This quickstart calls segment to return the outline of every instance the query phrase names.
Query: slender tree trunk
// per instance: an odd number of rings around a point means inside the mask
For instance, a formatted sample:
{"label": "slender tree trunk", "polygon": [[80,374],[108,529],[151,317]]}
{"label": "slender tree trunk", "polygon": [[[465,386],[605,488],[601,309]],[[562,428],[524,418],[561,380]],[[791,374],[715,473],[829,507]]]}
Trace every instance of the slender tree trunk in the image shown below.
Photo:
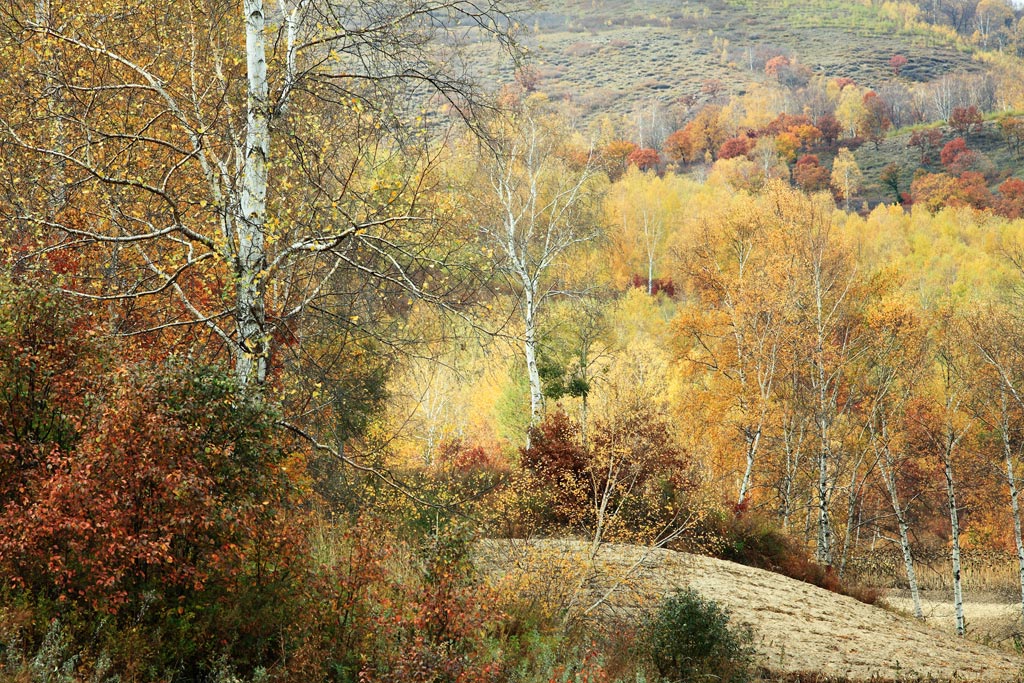
{"label": "slender tree trunk", "polygon": [[857,482],[859,462],[855,464],[852,471],[848,499],[848,510],[845,533],[841,554],[838,573],[840,578],[844,577],[846,564],[850,551],[850,542],[854,535],[857,523],[856,518],[856,513],[860,495]]}
{"label": "slender tree trunk", "polygon": [[829,450],[827,442],[827,428],[822,420],[819,426],[821,435],[821,439],[818,468],[819,472],[817,491],[818,505],[818,541],[816,551],[816,560],[821,564],[827,566],[832,564],[832,531],[829,510],[830,503],[828,470],[829,464]]}
{"label": "slender tree trunk", "polygon": [[541,422],[543,407],[543,397],[542,388],[537,361],[537,339],[535,298],[534,293],[528,285],[525,290],[524,301],[524,321],[525,325],[524,338],[524,354],[526,360],[531,404],[530,425],[531,429]]}
{"label": "slender tree trunk", "polygon": [[747,428],[743,429],[746,442],[746,464],[737,499],[737,505],[742,505],[745,501],[751,485],[752,473],[761,436],[761,427],[754,430]]}
{"label": "slender tree trunk", "polygon": [[1016,482],[1011,451],[1008,443],[1007,436],[1004,431],[1004,450],[1006,465],[1007,482],[1009,488],[1014,527],[1014,534],[1018,563],[1019,582],[1021,589],[1021,603],[1022,617],[1024,617],[1024,541],[1022,541],[1021,521],[1019,501],[1019,493]]}
{"label": "slender tree trunk", "polygon": [[909,527],[903,507],[900,502],[895,479],[895,473],[891,457],[886,447],[886,452],[879,463],[882,475],[897,522],[900,544],[914,608],[914,616],[919,619],[923,619],[923,611],[921,605],[920,596],[909,538]]}
{"label": "slender tree trunk", "polygon": [[795,418],[791,421],[787,420],[783,433],[786,471],[784,477],[782,496],[782,528],[787,531],[793,511],[793,488],[798,474],[802,451],[803,435],[803,426],[797,427]]}
{"label": "slender tree trunk", "polygon": [[236,377],[241,385],[262,385],[266,378],[269,350],[265,326],[265,276],[266,260],[264,227],[266,220],[267,174],[270,142],[269,119],[269,94],[264,33],[265,19],[262,0],[243,0],[246,25],[247,85],[247,129],[240,201],[241,215],[237,218],[238,254],[235,266],[237,286],[235,314],[239,340],[236,352]]}
{"label": "slender tree trunk", "polygon": [[960,636],[965,635],[961,574],[960,530],[955,495],[955,482],[951,462],[951,453],[947,453],[944,463],[944,469],[951,526],[952,548],[951,554],[953,579],[956,632]]}

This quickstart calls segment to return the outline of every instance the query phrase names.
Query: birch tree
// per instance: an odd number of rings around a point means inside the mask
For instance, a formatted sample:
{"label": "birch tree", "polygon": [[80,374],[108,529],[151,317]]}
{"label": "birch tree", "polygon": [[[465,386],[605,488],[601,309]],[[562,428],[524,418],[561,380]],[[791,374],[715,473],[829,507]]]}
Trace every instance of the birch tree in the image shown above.
{"label": "birch tree", "polygon": [[1015,547],[1018,563],[1022,615],[1024,615],[1024,538],[1022,528],[1020,498],[1022,482],[1019,472],[1024,454],[1024,377],[1020,374],[1024,364],[1024,351],[1019,344],[1021,321],[1007,310],[997,306],[992,306],[972,317],[970,324],[971,339],[975,349],[988,370],[989,377],[985,379],[986,390],[978,400],[979,415],[997,436],[998,456],[1002,461],[1003,476],[1007,485],[1014,532]]}
{"label": "birch tree", "polygon": [[935,327],[935,353],[932,379],[925,388],[925,395],[929,398],[918,424],[925,447],[937,457],[943,473],[951,537],[951,567],[956,633],[961,636],[965,635],[961,566],[961,535],[960,512],[957,501],[957,467],[966,438],[974,429],[974,419],[968,413],[970,397],[966,380],[967,360],[964,353],[961,322],[953,312],[943,311]]}
{"label": "birch tree", "polygon": [[778,253],[773,245],[782,235],[769,206],[730,206],[724,214],[707,218],[700,238],[683,257],[686,269],[700,300],[698,308],[683,331],[694,341],[688,358],[710,371],[716,385],[712,390],[727,398],[724,419],[742,441],[742,470],[736,496],[737,505],[745,504],[754,484],[755,472],[774,408],[775,385],[785,348],[789,341],[793,280],[787,257]]}
{"label": "birch tree", "polygon": [[493,144],[483,152],[479,177],[487,179],[489,195],[478,197],[481,208],[479,231],[498,259],[499,270],[504,273],[514,296],[523,325],[521,343],[529,381],[531,428],[542,419],[544,398],[538,364],[539,329],[546,305],[554,296],[567,293],[559,288],[556,274],[574,248],[597,237],[592,214],[596,202],[593,195],[598,191],[596,171],[589,153],[577,148],[577,158],[572,158],[572,148],[559,131],[561,124],[557,117],[529,107],[502,124]]}
{"label": "birch tree", "polygon": [[[165,336],[183,328],[203,331],[213,346],[232,355],[239,385],[259,388],[269,377],[275,335],[330,293],[333,275],[346,269],[422,293],[421,283],[406,271],[417,259],[430,258],[401,239],[432,223],[435,215],[421,203],[433,157],[416,116],[442,121],[442,107],[464,117],[472,116],[475,90],[458,69],[461,36],[491,36],[507,42],[510,21],[497,1],[441,0],[357,1],[340,5],[326,0],[246,0],[239,6],[218,0],[171,3],[56,0],[4,16],[5,31],[16,38],[14,70],[1,88],[0,141],[10,153],[5,164],[39,168],[26,181],[7,173],[8,195],[19,199],[3,207],[4,218],[36,237],[23,243],[20,260],[62,252],[82,254],[85,264],[64,278],[65,291],[114,305],[149,305],[149,318],[118,321],[117,333]],[[46,117],[60,126],[38,125]]]}
{"label": "birch tree", "polygon": [[901,499],[898,480],[901,471],[908,458],[906,432],[906,407],[913,397],[927,363],[927,341],[923,325],[910,307],[896,301],[876,310],[871,323],[873,339],[866,358],[866,404],[865,418],[868,439],[895,518],[899,542],[911,595],[915,617],[922,619],[923,614],[910,540],[907,502]]}
{"label": "birch tree", "polygon": [[793,255],[794,281],[794,342],[800,350],[808,397],[805,404],[811,412],[817,464],[816,498],[818,523],[816,558],[822,565],[832,565],[833,559],[834,529],[832,519],[832,500],[846,456],[842,426],[857,399],[848,382],[848,369],[864,352],[866,339],[858,319],[858,297],[862,294],[863,282],[833,222],[833,209],[823,196],[808,198],[775,187],[769,199],[780,223],[786,227],[786,245]]}

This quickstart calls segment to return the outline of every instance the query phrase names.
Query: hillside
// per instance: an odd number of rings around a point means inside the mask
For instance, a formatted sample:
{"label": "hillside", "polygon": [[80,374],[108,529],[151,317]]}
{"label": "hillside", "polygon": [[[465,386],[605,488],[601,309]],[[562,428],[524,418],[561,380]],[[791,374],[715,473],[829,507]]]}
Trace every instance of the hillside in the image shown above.
{"label": "hillside", "polygon": [[755,645],[761,666],[778,675],[813,672],[837,679],[851,681],[956,677],[960,680],[1015,681],[1024,666],[1024,659],[946,633],[890,611],[868,605],[780,575],[726,561],[667,550],[649,550],[635,546],[610,544],[603,547],[592,570],[585,556],[589,546],[583,542],[557,541],[507,542],[489,542],[484,550],[485,565],[498,581],[521,581],[524,576],[533,576],[534,585],[584,586],[585,599],[575,595],[568,600],[581,605],[605,593],[613,584],[619,587],[601,610],[604,616],[634,619],[649,605],[678,588],[690,587],[728,608],[736,621],[748,624],[754,629]]}
{"label": "hillside", "polygon": [[704,84],[720,80],[726,94],[740,94],[752,80],[763,76],[764,61],[775,54],[786,54],[818,73],[833,77],[847,77],[875,89],[894,78],[887,61],[895,53],[905,54],[910,61],[900,77],[911,82],[930,81],[947,73],[980,71],[984,68],[950,40],[904,31],[897,22],[862,4],[837,0],[746,2],[739,0],[616,2],[612,0],[573,0],[562,3],[546,3],[545,9],[527,17],[522,37],[541,80],[537,88],[554,98],[569,98],[587,115],[611,112],[626,113],[656,104],[671,107],[692,96],[699,102],[712,99]]}

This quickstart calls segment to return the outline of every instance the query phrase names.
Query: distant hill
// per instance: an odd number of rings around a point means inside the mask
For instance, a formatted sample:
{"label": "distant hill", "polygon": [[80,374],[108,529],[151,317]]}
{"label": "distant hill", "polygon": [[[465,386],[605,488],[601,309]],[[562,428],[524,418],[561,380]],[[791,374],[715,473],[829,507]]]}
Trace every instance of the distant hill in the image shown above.
{"label": "distant hill", "polygon": [[570,98],[586,117],[603,111],[626,113],[654,105],[679,109],[680,102],[695,99],[697,104],[716,95],[705,91],[708,81],[720,81],[725,95],[741,93],[751,81],[762,77],[765,60],[777,54],[785,54],[814,71],[832,77],[848,77],[867,87],[878,88],[895,78],[888,62],[893,54],[903,54],[909,60],[900,77],[910,81],[929,81],[954,72],[978,72],[985,68],[953,40],[926,32],[910,33],[875,8],[847,0],[708,0],[704,1],[636,0],[569,0],[546,3],[543,9],[525,17],[521,40],[527,47],[539,79],[536,88],[554,98]]}

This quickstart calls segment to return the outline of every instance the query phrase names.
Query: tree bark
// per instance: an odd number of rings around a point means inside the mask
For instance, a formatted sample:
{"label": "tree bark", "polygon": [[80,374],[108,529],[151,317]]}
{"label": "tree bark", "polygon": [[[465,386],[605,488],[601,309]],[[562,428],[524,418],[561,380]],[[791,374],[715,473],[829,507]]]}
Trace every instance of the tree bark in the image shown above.
{"label": "tree bark", "polygon": [[266,378],[269,350],[266,334],[265,291],[266,260],[265,239],[266,205],[270,140],[269,119],[269,94],[264,35],[265,19],[262,0],[245,0],[243,4],[246,25],[247,93],[247,128],[240,203],[240,215],[237,220],[238,250],[235,264],[237,287],[235,313],[239,337],[236,352],[236,380],[243,386],[262,385]]}
{"label": "tree bark", "polygon": [[944,463],[944,471],[946,483],[951,529],[952,546],[951,555],[953,580],[955,619],[956,631],[959,636],[965,636],[965,624],[964,620],[961,572],[960,530],[955,495],[955,483],[951,461],[951,453],[947,453]]}
{"label": "tree bark", "polygon": [[914,608],[914,616],[919,619],[923,619],[923,613],[912,553],[909,538],[909,526],[906,520],[905,511],[899,499],[898,491],[896,486],[894,465],[890,451],[886,445],[882,458],[879,463],[883,480],[890,498],[890,502],[896,517],[901,549]]}

